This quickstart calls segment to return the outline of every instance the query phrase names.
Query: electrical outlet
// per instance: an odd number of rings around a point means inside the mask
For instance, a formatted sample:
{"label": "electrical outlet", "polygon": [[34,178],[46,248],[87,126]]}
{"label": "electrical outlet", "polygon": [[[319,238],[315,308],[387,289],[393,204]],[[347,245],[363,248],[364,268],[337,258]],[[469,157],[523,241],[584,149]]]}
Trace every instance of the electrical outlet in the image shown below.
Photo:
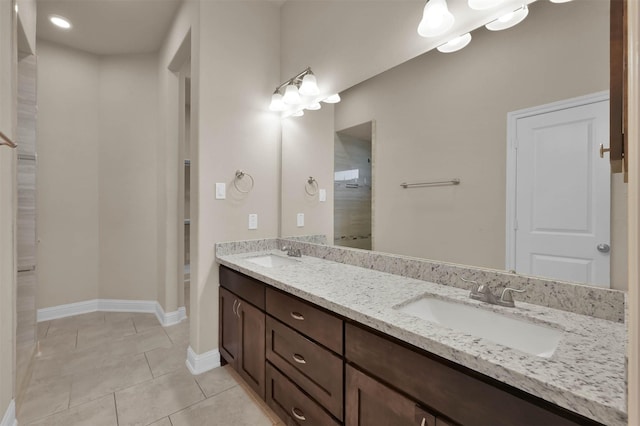
{"label": "electrical outlet", "polygon": [[253,230],[257,229],[258,227],[258,215],[256,214],[249,214],[249,218],[248,229]]}
{"label": "electrical outlet", "polygon": [[297,216],[297,227],[304,227],[304,213],[298,213]]}

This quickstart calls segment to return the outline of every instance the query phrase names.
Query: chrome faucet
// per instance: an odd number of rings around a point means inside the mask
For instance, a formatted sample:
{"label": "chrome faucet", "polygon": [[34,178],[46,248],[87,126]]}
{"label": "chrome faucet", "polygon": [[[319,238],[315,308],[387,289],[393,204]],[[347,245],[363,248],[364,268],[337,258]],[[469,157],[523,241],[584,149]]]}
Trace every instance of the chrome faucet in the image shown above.
{"label": "chrome faucet", "polygon": [[512,294],[513,292],[524,293],[526,290],[520,290],[508,287],[503,288],[500,298],[494,295],[488,285],[484,284],[480,285],[477,281],[467,279],[460,277],[462,281],[469,283],[473,285],[469,295],[470,299],[478,300],[486,303],[509,307],[515,307],[515,303]]}
{"label": "chrome faucet", "polygon": [[302,254],[300,249],[293,248],[290,246],[285,246],[287,245],[283,246],[282,246],[281,250],[284,251],[286,251],[288,256],[295,257],[302,257]]}

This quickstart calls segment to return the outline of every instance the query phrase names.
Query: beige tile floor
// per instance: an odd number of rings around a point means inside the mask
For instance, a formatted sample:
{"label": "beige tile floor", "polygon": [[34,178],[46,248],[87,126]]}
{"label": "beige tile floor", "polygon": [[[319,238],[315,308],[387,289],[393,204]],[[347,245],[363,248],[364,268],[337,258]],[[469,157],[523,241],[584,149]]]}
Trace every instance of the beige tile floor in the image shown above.
{"label": "beige tile floor", "polygon": [[243,384],[235,372],[227,366],[196,376],[191,375],[185,365],[188,342],[188,320],[172,327],[162,328],[153,314],[95,312],[37,324],[41,351],[34,361],[32,378],[23,400],[18,408],[18,420],[21,426],[35,425],[46,426],[120,426],[145,425],[164,426],[253,425],[282,425],[276,415],[250,390]]}

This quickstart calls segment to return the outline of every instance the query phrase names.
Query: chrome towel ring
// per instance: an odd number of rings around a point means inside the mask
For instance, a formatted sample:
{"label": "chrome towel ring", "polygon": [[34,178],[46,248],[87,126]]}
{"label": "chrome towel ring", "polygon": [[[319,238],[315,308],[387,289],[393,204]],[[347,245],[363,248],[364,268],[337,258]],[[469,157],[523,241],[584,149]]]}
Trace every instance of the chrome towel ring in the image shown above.
{"label": "chrome towel ring", "polygon": [[318,192],[318,183],[316,179],[310,176],[305,184],[305,192],[310,196],[315,196]]}
{"label": "chrome towel ring", "polygon": [[[233,184],[237,191],[244,194],[248,193],[253,189],[254,185],[254,178],[249,174],[241,170],[237,170],[235,173],[235,177],[233,181]],[[246,177],[248,177],[250,181],[249,188],[246,190],[241,189],[239,185],[240,181]]]}

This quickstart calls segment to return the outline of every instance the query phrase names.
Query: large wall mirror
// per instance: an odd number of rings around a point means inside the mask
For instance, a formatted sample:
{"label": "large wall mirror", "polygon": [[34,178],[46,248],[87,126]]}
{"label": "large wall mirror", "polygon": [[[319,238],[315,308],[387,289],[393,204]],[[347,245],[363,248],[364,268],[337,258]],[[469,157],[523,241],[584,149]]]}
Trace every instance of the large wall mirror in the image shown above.
{"label": "large wall mirror", "polygon": [[[323,121],[332,125],[332,134],[323,129],[323,144],[330,144],[337,155],[325,156],[322,165],[336,176],[353,178],[355,172],[335,175],[354,164],[367,164],[366,158],[335,166],[344,160],[344,143],[368,125],[370,149],[353,149],[370,159],[371,169],[354,185],[336,181],[327,193],[336,203],[349,196],[345,191],[371,192],[371,248],[377,251],[516,272],[626,290],[627,253],[626,248],[626,188],[621,175],[610,175],[607,155],[598,157],[599,144],[608,145],[609,30],[609,2],[596,0],[576,1],[559,5],[543,0],[530,4],[530,13],[523,23],[504,31],[493,32],[483,28],[472,31],[473,41],[462,51],[446,54],[433,50],[341,92],[342,101],[334,106],[331,118]],[[527,220],[537,225],[526,232],[549,237],[546,244],[553,246],[565,244],[554,238],[561,234],[580,234],[571,244],[586,248],[563,256],[559,263],[533,247],[528,270],[515,260],[513,237],[526,228],[519,220]],[[283,182],[300,152],[291,156],[283,143]],[[365,233],[336,228],[335,235],[327,235],[330,242]],[[429,185],[404,188],[401,183],[438,182],[459,179],[460,185]],[[593,272],[592,259],[606,260],[608,270],[604,275]],[[594,221],[604,219],[607,232],[594,235]],[[283,218],[295,214],[283,203]],[[567,141],[582,136],[587,146]],[[284,123],[283,131],[300,125]],[[593,117],[604,112],[604,123]],[[345,213],[336,207],[337,217]],[[324,215],[334,214],[325,208]]]}

